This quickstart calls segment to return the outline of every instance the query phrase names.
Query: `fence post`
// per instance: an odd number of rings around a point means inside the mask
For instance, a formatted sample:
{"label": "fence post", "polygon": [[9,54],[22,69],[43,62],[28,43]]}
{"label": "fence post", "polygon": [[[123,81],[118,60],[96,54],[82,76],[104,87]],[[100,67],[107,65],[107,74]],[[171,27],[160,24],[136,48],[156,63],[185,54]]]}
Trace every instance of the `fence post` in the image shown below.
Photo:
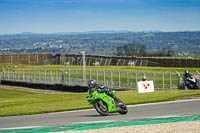
{"label": "fence post", "polygon": [[29,79],[27,79],[31,82],[30,69],[28,69],[28,75]]}
{"label": "fence post", "polygon": [[106,79],[105,70],[103,70],[104,76],[104,87],[106,84]]}
{"label": "fence post", "polygon": [[198,72],[199,76],[199,89],[200,87],[200,72]]}
{"label": "fence post", "polygon": [[63,69],[61,69],[62,74],[61,83],[64,84],[65,78],[65,74]]}
{"label": "fence post", "polygon": [[25,68],[25,81],[29,81],[28,74],[28,69],[26,70]]}
{"label": "fence post", "polygon": [[3,74],[3,78],[4,80],[6,76],[5,75],[5,70],[3,66],[2,68]]}
{"label": "fence post", "polygon": [[[32,71],[30,69],[30,79],[32,83]],[[31,67],[31,69],[32,69],[32,68]]]}
{"label": "fence post", "polygon": [[5,75],[5,71],[4,67],[2,67],[3,75],[2,79],[3,78],[4,80],[6,76]]}
{"label": "fence post", "polygon": [[162,81],[163,85],[162,87],[164,90],[165,86],[165,82],[164,79],[165,81],[164,76],[164,72],[162,72],[162,79],[163,83]]}
{"label": "fence post", "polygon": [[40,68],[38,71],[38,75],[39,83],[41,79],[40,76]]}
{"label": "fence post", "polygon": [[76,84],[78,81],[78,71],[76,67]]}
{"label": "fence post", "polygon": [[45,78],[46,79],[44,79],[46,84],[47,80],[47,72],[45,68],[45,76],[44,74]]}
{"label": "fence post", "polygon": [[13,78],[15,82],[16,80],[16,71],[14,67],[13,72]]}
{"label": "fence post", "polygon": [[119,90],[121,88],[120,79],[121,74],[119,70],[118,74],[119,72]]}
{"label": "fence post", "polygon": [[33,78],[33,82],[36,82],[36,73],[34,69],[32,69]]}
{"label": "fence post", "polygon": [[154,72],[152,72],[153,76],[153,80],[154,88],[156,88],[156,73]]}
{"label": "fence post", "polygon": [[17,79],[16,76],[17,78],[16,69],[17,68],[14,68],[14,78],[15,82]]}
{"label": "fence post", "polygon": [[180,82],[181,80],[180,77],[181,79],[180,74],[177,70],[176,72],[178,79],[178,89],[180,86]]}
{"label": "fence post", "polygon": [[154,71],[153,73],[153,77],[154,85],[155,87],[155,85],[156,77],[155,79],[156,75]]}
{"label": "fence post", "polygon": [[51,77],[51,82],[52,80],[51,84],[54,80],[53,74],[51,69],[50,73]]}
{"label": "fence post", "polygon": [[10,80],[10,72],[8,71],[10,71],[8,67],[7,74],[8,80]]}
{"label": "fence post", "polygon": [[14,78],[15,76],[14,75],[15,71],[14,73],[15,70],[13,68],[12,73],[12,80],[16,79]]}
{"label": "fence post", "polygon": [[127,70],[127,89],[129,85],[129,74]]}
{"label": "fence post", "polygon": [[92,72],[90,68],[90,81],[92,78]]}
{"label": "fence post", "polygon": [[111,71],[111,88],[113,88],[113,73],[111,69],[110,73]]}
{"label": "fence post", "polygon": [[98,84],[98,70],[96,70],[96,80]]}
{"label": "fence post", "polygon": [[18,80],[21,80],[20,71],[19,67],[18,70]]}
{"label": "fence post", "polygon": [[20,71],[18,67],[17,72],[17,80],[20,81]]}
{"label": "fence post", "polygon": [[172,87],[172,75],[170,71],[170,90]]}
{"label": "fence post", "polygon": [[3,66],[2,69],[3,74],[2,79],[6,78],[5,77],[5,70]]}
{"label": "fence post", "polygon": [[23,76],[22,74],[23,81],[25,81],[24,70],[24,68],[22,72]]}
{"label": "fence post", "polygon": [[30,70],[30,74],[31,76],[30,75],[31,82],[34,82],[34,72],[32,67],[31,69],[33,70]]}
{"label": "fence post", "polygon": [[68,71],[68,84],[71,85],[70,82],[71,79],[70,74],[70,68]]}
{"label": "fence post", "polygon": [[58,81],[58,70],[56,70],[56,84]]}
{"label": "fence post", "polygon": [[18,67],[17,69],[17,79],[19,82],[20,78],[20,72]]}
{"label": "fence post", "polygon": [[15,67],[15,81],[17,81],[17,69]]}
{"label": "fence post", "polygon": [[198,72],[199,76],[199,86],[198,86],[200,90],[200,72]]}
{"label": "fence post", "polygon": [[197,72],[199,77],[198,82],[198,86],[200,90],[200,72],[199,71],[195,71]]}
{"label": "fence post", "polygon": [[136,70],[135,72],[134,70],[135,74],[136,86],[137,89],[137,81],[138,79]]}

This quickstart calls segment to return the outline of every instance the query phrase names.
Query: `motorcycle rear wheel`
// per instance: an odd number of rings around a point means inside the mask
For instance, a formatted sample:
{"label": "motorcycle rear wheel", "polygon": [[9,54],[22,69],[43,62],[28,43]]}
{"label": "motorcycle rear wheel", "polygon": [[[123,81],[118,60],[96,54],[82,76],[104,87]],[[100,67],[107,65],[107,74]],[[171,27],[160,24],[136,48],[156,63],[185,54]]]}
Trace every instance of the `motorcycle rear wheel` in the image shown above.
{"label": "motorcycle rear wheel", "polygon": [[105,103],[100,100],[96,102],[94,106],[96,110],[100,115],[104,116],[108,116],[109,114],[108,109],[106,103]]}

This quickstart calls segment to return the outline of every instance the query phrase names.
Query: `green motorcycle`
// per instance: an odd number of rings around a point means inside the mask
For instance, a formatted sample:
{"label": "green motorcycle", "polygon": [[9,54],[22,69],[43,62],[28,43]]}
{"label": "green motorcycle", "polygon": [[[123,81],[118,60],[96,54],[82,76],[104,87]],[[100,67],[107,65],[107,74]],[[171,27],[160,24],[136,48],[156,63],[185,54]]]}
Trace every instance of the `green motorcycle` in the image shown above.
{"label": "green motorcycle", "polygon": [[95,89],[94,89],[92,93],[86,98],[88,98],[88,102],[94,106],[96,110],[100,115],[105,116],[109,115],[109,113],[113,113],[118,112],[121,114],[125,114],[129,111],[128,110],[125,104],[115,96],[116,92],[115,90],[111,90],[104,87],[99,87]]}

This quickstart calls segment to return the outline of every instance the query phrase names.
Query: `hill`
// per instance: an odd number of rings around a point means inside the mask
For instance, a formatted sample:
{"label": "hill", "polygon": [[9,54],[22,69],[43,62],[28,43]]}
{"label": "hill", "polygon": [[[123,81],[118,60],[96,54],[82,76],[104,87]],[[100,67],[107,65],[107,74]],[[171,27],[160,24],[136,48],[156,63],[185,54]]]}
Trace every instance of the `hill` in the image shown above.
{"label": "hill", "polygon": [[56,34],[27,33],[8,35],[0,35],[0,54],[17,53],[77,53],[83,50],[87,51],[88,54],[116,55],[116,47],[122,46],[126,44],[135,42],[143,44],[147,46],[149,52],[154,52],[160,50],[165,47],[171,47],[174,51],[174,56],[200,56],[200,31],[195,31],[191,32],[187,31],[183,32],[140,32],[134,32],[124,31],[120,32],[108,31],[110,32],[102,31],[104,32],[94,31],[96,32],[76,33],[77,34],[71,33],[59,33],[61,34],[55,33]]}

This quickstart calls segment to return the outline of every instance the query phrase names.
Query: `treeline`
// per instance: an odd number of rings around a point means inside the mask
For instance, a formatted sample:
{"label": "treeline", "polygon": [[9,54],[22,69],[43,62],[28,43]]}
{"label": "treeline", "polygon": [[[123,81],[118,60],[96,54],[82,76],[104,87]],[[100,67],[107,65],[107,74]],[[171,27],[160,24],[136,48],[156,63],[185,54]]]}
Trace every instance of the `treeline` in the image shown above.
{"label": "treeline", "polygon": [[167,46],[161,49],[153,51],[148,49],[148,46],[143,44],[137,43],[130,43],[119,47],[117,47],[117,55],[120,56],[169,56],[167,57],[173,56],[175,52],[174,51],[171,46]]}

